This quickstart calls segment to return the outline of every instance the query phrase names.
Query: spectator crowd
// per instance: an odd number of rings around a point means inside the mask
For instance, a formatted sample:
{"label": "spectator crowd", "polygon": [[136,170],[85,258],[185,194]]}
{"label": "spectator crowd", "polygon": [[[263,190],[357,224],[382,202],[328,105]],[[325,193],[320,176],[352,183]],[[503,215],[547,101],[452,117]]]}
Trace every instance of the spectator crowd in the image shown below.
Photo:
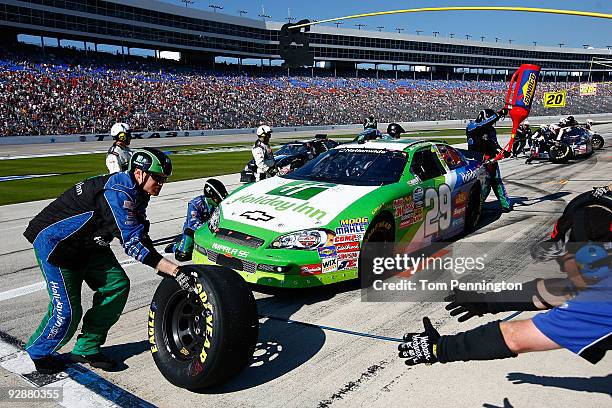
{"label": "spectator crowd", "polygon": [[[108,132],[114,122],[128,122],[137,131],[168,130],[183,130],[256,127],[263,121],[275,127],[360,123],[366,115],[372,114],[381,122],[401,122],[473,118],[481,108],[490,107],[497,109],[502,107],[508,83],[501,81],[485,81],[339,78],[261,74],[257,76],[225,72],[200,70],[173,65],[150,64],[145,61],[117,64],[79,57],[69,61],[48,55],[35,61],[28,56],[2,51],[0,55],[0,136],[27,135],[76,134]],[[532,115],[557,115],[612,112],[612,84],[600,84],[595,96],[580,96],[577,82],[542,82],[538,86]],[[561,109],[545,110],[542,105],[543,92],[568,89],[567,106]]]}

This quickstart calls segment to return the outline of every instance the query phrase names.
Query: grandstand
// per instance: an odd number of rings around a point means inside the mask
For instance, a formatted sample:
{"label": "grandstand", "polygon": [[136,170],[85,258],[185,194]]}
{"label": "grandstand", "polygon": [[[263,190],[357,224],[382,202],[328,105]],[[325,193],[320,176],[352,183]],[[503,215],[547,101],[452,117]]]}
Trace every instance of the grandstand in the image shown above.
{"label": "grandstand", "polygon": [[[541,105],[542,91],[568,89],[568,105],[554,114],[612,112],[612,87],[607,83],[600,84],[596,96],[578,96],[578,83],[587,80],[592,58],[608,58],[608,50],[537,47],[315,26],[308,34],[316,67],[287,69],[275,66],[279,59],[279,34],[282,24],[179,7],[152,0],[119,1],[115,0],[28,0],[16,1],[0,0],[0,136],[23,135],[89,133],[106,131],[115,120],[129,121],[138,130],[175,130],[255,127],[263,120],[275,126],[327,125],[359,122],[366,113],[374,113],[381,122],[472,118],[476,109],[501,105],[509,76],[521,63],[541,64],[545,76],[539,87],[533,114],[546,114]],[[58,48],[25,46],[17,43],[18,34],[25,34],[77,41],[94,44],[92,52]],[[591,80],[602,81],[611,80],[609,68],[593,65]],[[156,59],[130,56],[130,48],[155,49]],[[120,55],[96,52],[99,44],[119,45],[125,51]],[[159,51],[180,52],[181,62],[161,61]],[[218,58],[237,57],[238,65],[214,63]],[[241,61],[255,58],[263,62],[261,67],[243,66]],[[360,69],[360,64],[372,64],[373,69]]]}

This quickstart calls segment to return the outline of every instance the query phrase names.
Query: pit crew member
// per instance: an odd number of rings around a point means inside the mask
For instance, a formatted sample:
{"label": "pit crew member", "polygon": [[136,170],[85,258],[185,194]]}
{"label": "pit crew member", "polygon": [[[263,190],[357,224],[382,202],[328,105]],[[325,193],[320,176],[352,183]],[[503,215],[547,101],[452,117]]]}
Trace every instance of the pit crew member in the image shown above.
{"label": "pit crew member", "polygon": [[363,125],[364,130],[369,129],[377,129],[378,125],[378,123],[374,116],[373,115],[369,115],[369,116],[365,118]]}
{"label": "pit crew member", "polygon": [[252,149],[252,154],[256,164],[255,181],[259,181],[264,179],[277,173],[277,169],[275,165],[274,155],[269,143],[273,131],[268,125],[260,125],[256,132],[258,137]]}
{"label": "pit crew member", "polygon": [[426,317],[423,321],[425,329],[422,333],[407,333],[399,347],[400,357],[405,358],[408,365],[441,362],[502,359],[516,356],[521,353],[565,348],[594,364],[601,360],[612,345],[612,185],[579,195],[569,203],[560,219],[556,222],[550,241],[541,243],[532,249],[532,257],[542,260],[556,257],[568,279],[539,279],[523,284],[523,292],[505,291],[494,293],[484,293],[455,291],[446,299],[452,302],[446,308],[454,315],[461,315],[460,322],[487,313],[518,310],[550,310],[538,314],[531,319],[505,322],[495,321],[465,332],[449,336],[441,336]]}
{"label": "pit crew member", "polygon": [[88,178],[72,187],[51,203],[30,221],[23,235],[34,245],[35,255],[45,280],[50,298],[48,310],[39,326],[26,344],[26,349],[38,372],[49,374],[59,372],[65,368],[64,362],[53,353],[68,342],[78,327],[82,315],[81,288],[84,281],[94,292],[93,305],[84,316],[81,331],[70,356],[71,360],[88,364],[106,370],[112,369],[117,363],[100,352],[100,348],[105,343],[108,331],[118,320],[128,298],[129,279],[113,253],[109,245],[113,238],[118,238],[126,253],[140,262],[175,278],[183,288],[191,288],[194,283],[177,265],[161,256],[155,249],[148,235],[149,223],[146,218],[146,209],[151,196],[157,196],[173,170],[170,159],[158,149],[146,148],[133,153],[128,171]]}
{"label": "pit crew member", "polygon": [[395,140],[400,139],[401,134],[406,132],[402,126],[396,123],[392,123],[388,125],[387,129],[387,133],[381,137],[381,139],[386,140]]}
{"label": "pit crew member", "polygon": [[128,124],[124,123],[115,123],[110,130],[110,135],[114,141],[113,145],[109,149],[106,156],[106,165],[110,174],[127,170],[129,165],[130,159],[132,152],[129,147],[131,140],[131,130]]}
{"label": "pit crew member", "polygon": [[516,138],[515,142],[513,146],[513,151],[512,155],[516,158],[520,154],[524,152],[524,148],[528,142],[531,149],[532,141],[531,142],[532,133],[529,121],[525,120],[517,129]]}
{"label": "pit crew member", "polygon": [[[498,142],[494,125],[499,119],[509,113],[505,107],[498,112],[495,112],[491,109],[482,110],[475,121],[470,121],[466,129],[466,133],[468,145],[468,150],[474,151],[484,155],[484,162],[494,157],[503,149]],[[500,203],[502,212],[510,212],[513,208],[512,202],[509,197],[504,186],[497,161],[485,165],[489,175],[490,182],[484,186],[484,193],[483,197],[487,197],[492,187]],[[510,157],[510,153],[504,150],[504,157]]]}
{"label": "pit crew member", "polygon": [[194,246],[194,232],[209,220],[214,210],[227,195],[227,191],[223,183],[216,179],[207,179],[204,185],[203,194],[196,197],[189,201],[187,208],[187,215],[184,224],[181,238],[176,242],[169,244],[165,249],[165,253],[174,253],[177,261],[182,262],[191,260]]}

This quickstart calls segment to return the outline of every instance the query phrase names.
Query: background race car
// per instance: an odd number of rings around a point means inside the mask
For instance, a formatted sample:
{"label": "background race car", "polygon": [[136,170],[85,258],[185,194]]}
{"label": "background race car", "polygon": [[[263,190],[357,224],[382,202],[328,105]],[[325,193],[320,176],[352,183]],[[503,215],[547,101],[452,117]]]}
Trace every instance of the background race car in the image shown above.
{"label": "background race car", "polygon": [[196,263],[214,263],[236,270],[248,282],[281,287],[309,287],[358,278],[360,258],[369,242],[407,243],[416,249],[435,241],[446,239],[473,229],[478,221],[482,206],[482,192],[487,175],[478,161],[466,158],[460,151],[442,142],[420,141],[368,141],[363,144],[353,143],[337,147],[288,175],[273,177],[238,189],[220,204],[207,225],[195,233],[195,249],[193,259]]}
{"label": "background race car", "polygon": [[[315,139],[303,141],[294,141],[283,145],[279,150],[275,152],[275,162],[280,174],[286,174],[296,169],[301,167],[306,163],[339,144],[337,141],[327,139],[327,135],[316,135]],[[254,172],[256,171],[255,159],[251,159],[247,164],[241,174],[241,182],[246,183],[255,182]]]}

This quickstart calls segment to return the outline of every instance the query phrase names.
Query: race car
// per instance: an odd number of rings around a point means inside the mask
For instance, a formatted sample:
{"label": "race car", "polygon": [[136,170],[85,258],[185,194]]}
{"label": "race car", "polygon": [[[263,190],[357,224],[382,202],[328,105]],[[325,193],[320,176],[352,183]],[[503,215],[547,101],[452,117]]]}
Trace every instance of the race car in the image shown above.
{"label": "race car", "polygon": [[227,197],[214,212],[208,224],[195,232],[194,263],[222,265],[237,271],[247,282],[280,287],[312,287],[359,278],[360,255],[369,242],[407,243],[415,249],[474,229],[479,219],[483,200],[482,193],[487,174],[480,162],[468,158],[459,150],[443,142],[421,141],[375,141],[340,145],[285,176],[276,176],[240,188]]}
{"label": "race car", "polygon": [[[286,174],[302,166],[307,162],[315,158],[320,154],[327,151],[332,148],[337,146],[339,143],[333,140],[328,139],[326,135],[316,135],[314,139],[302,141],[295,141],[287,143],[282,146],[275,152],[274,157],[276,166],[279,170],[280,174]],[[241,173],[241,177],[240,181],[243,183],[250,183],[255,181],[254,173],[256,170],[255,160],[251,159],[247,164]]]}

